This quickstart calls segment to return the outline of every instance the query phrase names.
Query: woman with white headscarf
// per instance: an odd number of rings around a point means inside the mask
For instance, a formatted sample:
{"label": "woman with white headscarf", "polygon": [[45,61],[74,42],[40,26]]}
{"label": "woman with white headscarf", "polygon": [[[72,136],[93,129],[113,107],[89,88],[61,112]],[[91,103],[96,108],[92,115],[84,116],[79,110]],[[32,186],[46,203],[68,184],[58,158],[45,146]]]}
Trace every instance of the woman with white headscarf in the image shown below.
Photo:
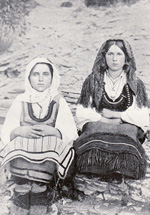
{"label": "woman with white headscarf", "polygon": [[60,178],[65,178],[69,167],[74,157],[74,152],[72,146],[73,142],[77,137],[77,132],[75,123],[69,107],[68,106],[64,98],[58,93],[58,89],[60,82],[60,77],[55,67],[49,60],[42,58],[37,58],[30,62],[26,69],[25,88],[25,92],[17,97],[10,108],[6,117],[1,133],[1,137],[3,145],[3,149],[1,152],[2,161],[1,166],[3,166],[9,162],[10,164],[10,173],[16,178],[39,182],[50,183],[51,180],[56,169]]}

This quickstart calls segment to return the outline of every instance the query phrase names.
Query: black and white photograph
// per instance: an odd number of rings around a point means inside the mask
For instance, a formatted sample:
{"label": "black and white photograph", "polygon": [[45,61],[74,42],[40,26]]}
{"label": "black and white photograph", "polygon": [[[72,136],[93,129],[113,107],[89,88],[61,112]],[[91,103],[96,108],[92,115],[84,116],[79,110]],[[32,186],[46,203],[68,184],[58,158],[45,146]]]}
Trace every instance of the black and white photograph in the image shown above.
{"label": "black and white photograph", "polygon": [[134,215],[150,215],[150,210],[150,0],[4,0],[0,0],[0,134],[0,215]]}

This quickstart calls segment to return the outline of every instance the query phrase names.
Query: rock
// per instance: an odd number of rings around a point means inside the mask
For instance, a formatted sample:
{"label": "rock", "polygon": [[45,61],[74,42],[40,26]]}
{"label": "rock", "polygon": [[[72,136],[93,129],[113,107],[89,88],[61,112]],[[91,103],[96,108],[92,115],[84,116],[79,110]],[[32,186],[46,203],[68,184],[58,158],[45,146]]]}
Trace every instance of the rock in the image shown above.
{"label": "rock", "polygon": [[91,6],[95,5],[100,6],[106,6],[107,4],[107,7],[110,3],[111,2],[113,1],[114,3],[115,0],[110,1],[112,0],[85,0],[85,5],[87,6]]}
{"label": "rock", "polygon": [[9,210],[7,206],[3,206],[1,205],[0,215],[5,215],[9,214],[10,211]]}
{"label": "rock", "polygon": [[131,199],[135,201],[142,202],[146,202],[147,200],[142,197],[142,196],[135,193],[131,195]]}
{"label": "rock", "polygon": [[89,178],[84,175],[77,174],[74,179],[74,185],[77,190],[84,192],[85,195],[90,195],[96,193],[96,192],[101,193],[106,193],[104,192],[108,191],[109,184],[106,182],[100,181],[98,177]]}
{"label": "rock", "polygon": [[109,206],[109,203],[103,203],[104,206],[107,207]]}
{"label": "rock", "polygon": [[12,203],[10,209],[10,213],[8,214],[13,215],[28,215],[29,214],[29,210],[21,208],[16,205]]}
{"label": "rock", "polygon": [[140,212],[142,208],[140,206],[136,206],[135,208],[134,206],[135,211]]}
{"label": "rock", "polygon": [[[30,209],[27,215],[29,214],[32,215],[47,215],[47,206],[37,205],[33,206],[30,206]],[[17,215],[23,215],[21,213]]]}
{"label": "rock", "polygon": [[143,199],[144,198],[147,198],[149,200],[150,199],[150,195],[149,188],[147,187],[142,186],[141,190],[142,194]]}
{"label": "rock", "polygon": [[5,75],[9,78],[14,78],[19,77],[17,76],[21,73],[17,70],[15,70],[11,68],[7,68],[4,72],[4,76]]}
{"label": "rock", "polygon": [[51,204],[50,210],[49,210],[51,214],[56,215],[58,214],[58,209],[56,205],[57,204],[53,204],[52,206]]}
{"label": "rock", "polygon": [[116,194],[118,195],[113,195],[109,193],[105,193],[107,194],[104,194],[105,200],[110,201],[121,201],[122,199],[122,195]]}
{"label": "rock", "polygon": [[90,6],[95,6],[93,5],[102,6],[110,6],[112,4],[120,3],[121,2],[125,4],[132,4],[138,1],[139,0],[118,0],[120,1],[116,0],[85,0],[85,4],[87,7]]}
{"label": "rock", "polygon": [[113,195],[120,195],[118,194],[123,195],[128,195],[129,193],[129,189],[127,185],[123,179],[122,183],[118,184],[117,183],[113,183],[113,182],[109,184],[109,193]]}
{"label": "rock", "polygon": [[68,8],[73,6],[74,5],[70,2],[63,2],[61,5],[61,7],[68,7]]}
{"label": "rock", "polygon": [[122,206],[126,206],[130,200],[129,186],[126,184],[124,180],[122,180],[122,183],[118,184],[119,183],[115,181],[109,182],[100,181],[100,178],[98,177],[89,178],[86,176],[81,174],[77,174],[74,180],[74,185],[77,190],[81,191],[86,195],[98,194],[98,193],[100,194],[96,196],[97,199],[106,200],[117,200],[121,201]]}
{"label": "rock", "polygon": [[124,211],[122,211],[117,214],[118,215],[135,215],[135,213]]}
{"label": "rock", "polygon": [[132,194],[136,193],[140,195],[141,195],[141,188],[142,184],[141,186],[142,181],[141,180],[135,181],[137,180],[126,180],[125,182],[129,188],[130,192],[130,194]]}

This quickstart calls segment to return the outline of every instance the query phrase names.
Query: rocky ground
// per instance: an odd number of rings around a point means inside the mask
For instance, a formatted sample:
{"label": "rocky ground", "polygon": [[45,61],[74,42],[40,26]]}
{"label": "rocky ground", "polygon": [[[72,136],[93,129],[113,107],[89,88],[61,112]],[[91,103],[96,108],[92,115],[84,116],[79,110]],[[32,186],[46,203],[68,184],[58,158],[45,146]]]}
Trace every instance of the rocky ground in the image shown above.
{"label": "rocky ground", "polygon": [[[55,1],[49,0],[36,0],[36,5],[25,18],[26,30],[25,34],[15,37],[13,43],[7,52],[1,53],[0,74],[0,123],[2,124],[7,111],[16,95],[24,91],[24,80],[25,68],[28,62],[33,58],[39,56],[47,56],[57,67],[61,76],[61,90],[69,103],[74,114],[75,108],[75,103],[79,95],[82,84],[85,78],[91,71],[98,49],[105,40],[111,38],[124,38],[129,41],[133,49],[137,64],[137,74],[144,82],[150,99],[150,83],[149,79],[150,57],[150,30],[149,26],[150,18],[150,0],[142,0],[130,6],[121,4],[115,6],[105,7],[86,7],[83,0],[70,0],[67,4],[60,0]],[[94,214],[105,215],[109,213],[112,215],[148,215],[150,212],[150,196],[149,192],[150,184],[150,168],[148,168],[146,179],[138,181],[124,181],[120,184],[105,184],[95,181],[95,186],[88,180],[83,181],[86,197],[80,196],[79,200],[74,201],[68,198],[64,198],[53,204],[47,214]],[[12,208],[11,197],[13,186],[6,186],[6,180],[7,172],[1,172],[0,179],[1,186],[0,193],[0,214],[4,215],[13,214],[46,214],[46,208],[39,207],[32,207],[29,211],[18,209]],[[143,144],[150,159],[150,151],[149,140]],[[100,185],[97,191],[97,183]]]}

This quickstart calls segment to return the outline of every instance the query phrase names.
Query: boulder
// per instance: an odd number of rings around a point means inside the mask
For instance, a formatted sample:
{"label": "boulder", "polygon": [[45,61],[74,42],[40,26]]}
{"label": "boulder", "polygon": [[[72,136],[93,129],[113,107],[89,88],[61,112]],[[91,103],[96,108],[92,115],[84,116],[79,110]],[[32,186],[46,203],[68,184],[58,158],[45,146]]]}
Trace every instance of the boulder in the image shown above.
{"label": "boulder", "polygon": [[87,7],[90,6],[96,6],[94,5],[99,6],[109,6],[114,4],[121,3],[128,4],[129,5],[134,3],[138,1],[139,0],[85,0],[85,4]]}

